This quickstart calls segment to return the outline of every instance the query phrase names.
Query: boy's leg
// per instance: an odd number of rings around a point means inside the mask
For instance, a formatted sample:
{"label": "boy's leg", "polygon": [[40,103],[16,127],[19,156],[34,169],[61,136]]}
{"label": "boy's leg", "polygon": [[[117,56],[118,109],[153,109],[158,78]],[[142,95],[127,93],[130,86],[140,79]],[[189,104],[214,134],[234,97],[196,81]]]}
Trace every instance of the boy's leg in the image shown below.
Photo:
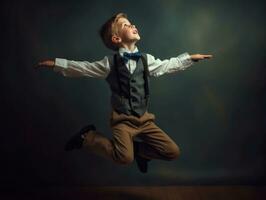
{"label": "boy's leg", "polygon": [[112,156],[114,160],[115,161],[121,164],[128,164],[132,163],[134,159],[133,140],[133,136],[136,131],[136,129],[128,124],[122,122],[112,126],[113,140],[112,138],[113,144],[113,154]]}
{"label": "boy's leg", "polygon": [[90,131],[89,133],[85,134],[85,138],[83,144],[83,148],[95,153],[96,154],[112,160],[117,163],[122,164],[127,164],[131,163],[134,159],[133,146],[133,135],[135,135],[137,130],[135,126],[127,121],[127,115],[122,115],[112,114],[110,122],[112,128],[113,138],[111,139],[103,136],[100,132],[96,131]]}
{"label": "boy's leg", "polygon": [[143,125],[141,132],[138,136],[140,138],[144,141],[139,144],[139,154],[143,157],[149,159],[153,159],[172,160],[178,158],[180,154],[180,150],[176,143],[161,129],[152,121],[150,121]]}

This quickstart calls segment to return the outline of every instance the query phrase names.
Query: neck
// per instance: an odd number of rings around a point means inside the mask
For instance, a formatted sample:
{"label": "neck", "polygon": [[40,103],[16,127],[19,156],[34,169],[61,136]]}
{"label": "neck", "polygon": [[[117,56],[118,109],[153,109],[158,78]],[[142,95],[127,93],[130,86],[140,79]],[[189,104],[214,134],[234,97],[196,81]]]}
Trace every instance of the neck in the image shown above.
{"label": "neck", "polygon": [[121,45],[122,47],[132,52],[132,50],[133,52],[136,47],[135,42],[133,43],[127,43],[129,44],[124,43]]}

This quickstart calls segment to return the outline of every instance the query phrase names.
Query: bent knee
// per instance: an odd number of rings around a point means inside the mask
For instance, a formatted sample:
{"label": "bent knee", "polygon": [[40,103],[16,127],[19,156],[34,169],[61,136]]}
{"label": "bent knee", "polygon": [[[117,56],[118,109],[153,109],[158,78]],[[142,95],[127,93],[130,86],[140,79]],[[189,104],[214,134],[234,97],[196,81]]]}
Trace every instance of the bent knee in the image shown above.
{"label": "bent knee", "polygon": [[127,165],[131,164],[134,160],[134,157],[130,155],[125,155],[121,156],[119,159],[115,160],[118,161],[116,162],[123,165]]}
{"label": "bent knee", "polygon": [[172,144],[174,145],[169,146],[165,156],[166,156],[168,160],[173,160],[179,158],[180,154],[180,149],[176,144]]}

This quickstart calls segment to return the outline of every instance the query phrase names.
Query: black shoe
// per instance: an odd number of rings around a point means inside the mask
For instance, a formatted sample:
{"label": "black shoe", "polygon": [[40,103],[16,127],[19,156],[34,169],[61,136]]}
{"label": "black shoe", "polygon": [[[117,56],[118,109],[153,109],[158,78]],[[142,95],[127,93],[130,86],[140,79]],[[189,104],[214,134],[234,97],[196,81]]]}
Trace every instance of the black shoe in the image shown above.
{"label": "black shoe", "polygon": [[148,163],[150,160],[139,156],[138,154],[135,158],[137,163],[138,169],[143,173],[147,173],[148,169]]}
{"label": "black shoe", "polygon": [[79,132],[72,136],[66,144],[64,149],[66,150],[64,151],[70,151],[76,149],[80,149],[82,146],[84,138],[84,134],[89,131],[92,130],[96,130],[95,126],[93,125],[89,125],[84,127],[79,131]]}
{"label": "black shoe", "polygon": [[139,170],[143,173],[147,173],[148,169],[148,163],[150,160],[151,159],[147,159],[142,157],[138,154],[139,150],[139,144],[140,142],[133,141],[135,142],[133,142],[134,150],[134,156]]}

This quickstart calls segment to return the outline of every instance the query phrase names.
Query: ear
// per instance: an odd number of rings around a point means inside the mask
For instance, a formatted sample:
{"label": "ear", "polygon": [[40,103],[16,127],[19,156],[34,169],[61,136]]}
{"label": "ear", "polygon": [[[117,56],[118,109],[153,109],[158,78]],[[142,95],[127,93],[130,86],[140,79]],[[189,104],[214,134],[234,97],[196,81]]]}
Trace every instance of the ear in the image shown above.
{"label": "ear", "polygon": [[111,39],[113,43],[117,43],[116,44],[121,42],[122,41],[120,37],[116,35],[113,35]]}

